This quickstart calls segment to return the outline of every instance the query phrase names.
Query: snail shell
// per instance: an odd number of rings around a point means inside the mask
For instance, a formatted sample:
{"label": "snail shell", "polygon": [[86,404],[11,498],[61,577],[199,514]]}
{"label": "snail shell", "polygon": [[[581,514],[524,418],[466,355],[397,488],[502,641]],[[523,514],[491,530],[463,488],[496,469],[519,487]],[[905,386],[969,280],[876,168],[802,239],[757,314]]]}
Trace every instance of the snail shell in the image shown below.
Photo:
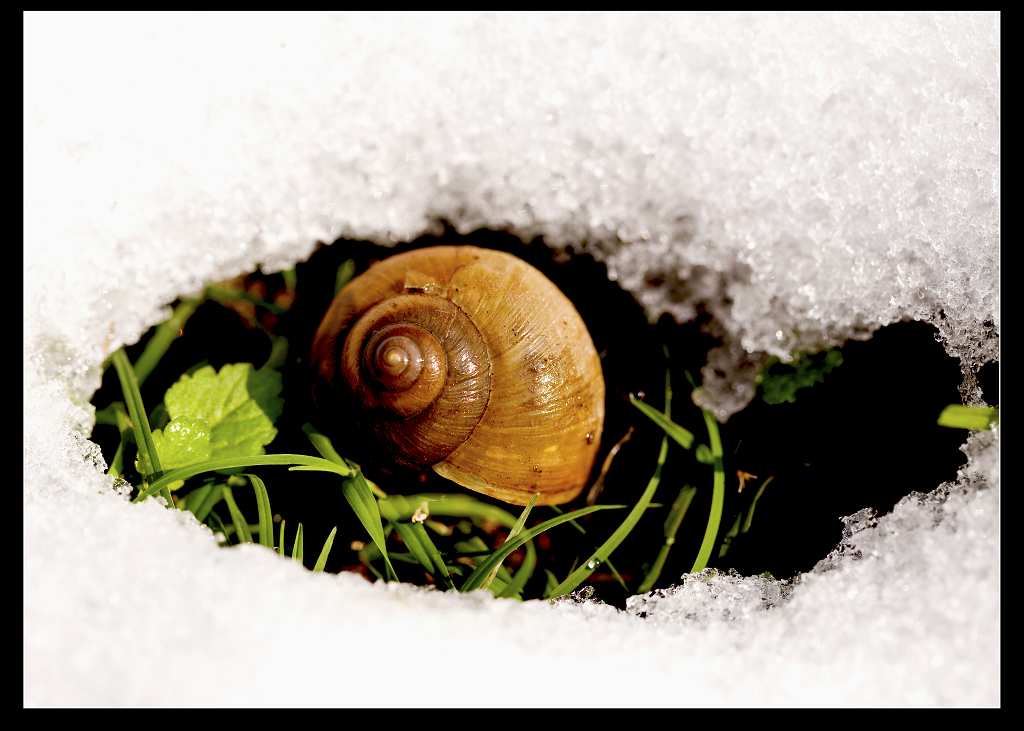
{"label": "snail shell", "polygon": [[382,260],[339,291],[318,329],[312,346],[313,400],[328,422],[355,422],[397,461],[409,466],[427,467],[464,487],[522,506],[539,492],[538,504],[561,504],[574,498],[583,489],[599,446],[604,414],[604,385],[600,362],[586,327],[570,301],[541,273],[513,255],[467,246],[441,246],[407,252]]}

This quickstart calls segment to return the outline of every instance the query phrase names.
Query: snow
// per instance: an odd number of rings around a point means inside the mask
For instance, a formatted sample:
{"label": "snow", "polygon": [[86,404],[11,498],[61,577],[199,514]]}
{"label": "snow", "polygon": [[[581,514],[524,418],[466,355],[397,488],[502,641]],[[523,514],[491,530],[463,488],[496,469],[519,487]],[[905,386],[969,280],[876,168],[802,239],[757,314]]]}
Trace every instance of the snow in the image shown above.
{"label": "snow", "polygon": [[595,253],[654,316],[666,310],[684,319],[706,306],[724,343],[705,370],[706,398],[723,418],[745,404],[759,359],[866,336],[883,324],[908,318],[930,321],[965,368],[964,395],[977,400],[971,371],[999,354],[999,17],[995,14],[416,15],[32,13],[25,15],[24,646],[26,705],[994,705],[999,703],[998,435],[975,435],[965,448],[972,457],[957,483],[905,499],[889,516],[854,516],[842,548],[792,584],[724,576],[688,576],[664,596],[633,598],[626,613],[590,602],[519,603],[367,583],[355,576],[314,576],[258,547],[220,550],[206,529],[151,502],[131,506],[104,475],[100,451],[88,441],[102,359],[168,315],[167,303],[209,281],[256,268],[278,271],[341,236],[397,243],[450,222],[462,232],[484,225]]}

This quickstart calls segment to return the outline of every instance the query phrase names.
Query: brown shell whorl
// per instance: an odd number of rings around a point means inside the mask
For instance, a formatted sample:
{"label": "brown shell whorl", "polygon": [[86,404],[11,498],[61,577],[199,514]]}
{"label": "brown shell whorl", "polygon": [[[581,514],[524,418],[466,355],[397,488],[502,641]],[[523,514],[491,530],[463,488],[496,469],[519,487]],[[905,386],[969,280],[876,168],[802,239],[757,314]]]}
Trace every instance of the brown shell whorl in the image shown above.
{"label": "brown shell whorl", "polygon": [[360,422],[368,426],[380,441],[390,445],[401,462],[418,466],[430,466],[444,459],[469,437],[486,408],[491,386],[490,354],[476,326],[449,300],[425,294],[400,294],[378,303],[360,317],[345,338],[339,365],[343,380],[363,413]]}
{"label": "brown shell whorl", "polygon": [[361,343],[352,338],[346,340],[346,347],[362,348],[363,378],[373,383],[364,392],[364,406],[372,407],[378,404],[401,417],[416,416],[437,399],[445,385],[447,373],[447,358],[442,346],[430,332],[421,327],[408,323],[400,322],[382,327]]}

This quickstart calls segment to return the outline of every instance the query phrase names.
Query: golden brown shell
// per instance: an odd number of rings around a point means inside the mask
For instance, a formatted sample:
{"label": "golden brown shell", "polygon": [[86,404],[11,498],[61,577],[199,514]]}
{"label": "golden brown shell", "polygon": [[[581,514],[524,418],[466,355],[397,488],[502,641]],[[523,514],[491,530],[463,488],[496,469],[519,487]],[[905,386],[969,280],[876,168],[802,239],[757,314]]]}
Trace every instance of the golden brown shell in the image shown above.
{"label": "golden brown shell", "polygon": [[[321,410],[344,409],[328,418],[357,420],[387,445],[398,462],[431,468],[460,485],[517,505],[527,505],[532,495],[539,492],[538,504],[563,504],[579,494],[591,470],[600,439],[604,413],[604,386],[600,362],[585,326],[570,301],[541,273],[513,255],[467,246],[443,246],[412,251],[380,261],[340,290],[316,333],[312,350],[315,401]],[[360,414],[346,413],[356,403]]]}

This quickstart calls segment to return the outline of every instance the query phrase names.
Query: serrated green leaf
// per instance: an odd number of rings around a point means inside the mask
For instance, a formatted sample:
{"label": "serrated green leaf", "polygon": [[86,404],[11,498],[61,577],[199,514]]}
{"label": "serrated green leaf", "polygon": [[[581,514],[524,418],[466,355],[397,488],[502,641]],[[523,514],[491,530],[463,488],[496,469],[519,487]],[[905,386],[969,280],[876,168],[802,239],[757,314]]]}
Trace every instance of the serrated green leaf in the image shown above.
{"label": "serrated green leaf", "polygon": [[210,431],[205,421],[186,417],[170,422],[165,429],[157,429],[152,432],[153,441],[158,453],[163,470],[168,470],[207,460],[212,457],[212,448]]}
{"label": "serrated green leaf", "polygon": [[[263,454],[265,445],[273,440],[277,432],[273,425],[283,409],[283,401],[279,396],[282,386],[280,373],[269,369],[256,370],[251,363],[226,364],[219,372],[208,366],[199,369],[190,375],[184,375],[166,392],[164,401],[171,421],[164,431],[168,432],[178,423],[183,436],[189,429],[198,436],[203,431],[208,432],[210,453],[208,459],[250,456]],[[179,441],[177,448],[181,453],[186,450]]]}

